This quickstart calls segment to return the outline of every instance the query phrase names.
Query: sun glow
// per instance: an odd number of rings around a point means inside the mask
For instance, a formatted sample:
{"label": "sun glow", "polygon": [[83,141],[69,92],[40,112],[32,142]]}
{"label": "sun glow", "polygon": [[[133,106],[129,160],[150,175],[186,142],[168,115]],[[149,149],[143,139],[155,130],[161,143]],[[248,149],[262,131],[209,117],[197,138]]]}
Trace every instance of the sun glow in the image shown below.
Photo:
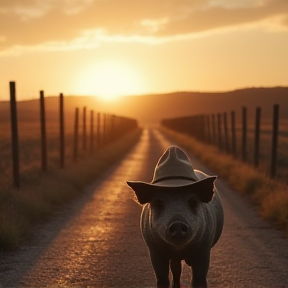
{"label": "sun glow", "polygon": [[86,67],[84,71],[82,72],[76,88],[78,94],[87,95],[91,95],[100,97],[101,99],[110,101],[122,96],[126,95],[139,94],[143,93],[144,88],[142,79],[135,69],[127,64],[122,62],[112,61],[100,62],[102,63],[97,62],[92,66]]}

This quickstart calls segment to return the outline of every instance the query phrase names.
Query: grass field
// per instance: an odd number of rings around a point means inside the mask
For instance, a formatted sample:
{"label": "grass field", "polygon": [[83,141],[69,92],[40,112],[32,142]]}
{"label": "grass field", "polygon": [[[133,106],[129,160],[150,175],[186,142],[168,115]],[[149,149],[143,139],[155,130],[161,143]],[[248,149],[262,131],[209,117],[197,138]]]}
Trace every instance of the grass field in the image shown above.
{"label": "grass field", "polygon": [[[287,147],[288,143],[288,119],[279,119],[278,147],[277,152],[277,167],[276,178],[288,184],[288,151]],[[256,168],[261,172],[268,175],[270,174],[271,155],[272,147],[272,120],[266,119],[261,123],[260,132],[259,166]],[[254,166],[255,144],[255,125],[252,119],[248,119],[247,128],[247,157],[246,162]],[[236,159],[242,159],[242,128],[241,124],[238,118],[238,122],[236,122]],[[228,119],[228,134],[230,149],[230,154],[232,153],[231,148],[231,134],[232,134],[231,130],[230,119]],[[224,140],[225,139],[223,126],[221,136],[222,140],[222,144],[225,148]],[[218,134],[215,140],[214,138],[212,143],[216,146],[218,146]],[[222,150],[226,152],[224,148]]]}
{"label": "grass field", "polygon": [[[30,119],[26,117],[19,117],[18,124],[19,151],[20,167],[21,182],[26,181],[33,173],[41,168],[41,132],[39,119],[34,116]],[[0,179],[1,187],[9,188],[12,184],[12,151],[11,128],[10,120],[0,121]],[[56,119],[47,117],[46,124],[47,144],[48,170],[51,169],[58,168],[60,160],[59,131],[59,121],[57,116]],[[72,114],[68,114],[65,118],[65,165],[69,165],[73,163],[74,119]],[[79,119],[79,129],[78,152],[79,157],[81,157],[88,154],[89,150],[90,131],[88,119],[87,118],[86,131],[87,148],[84,152],[82,145],[82,119]],[[94,124],[94,146],[96,143],[96,128]]]}
{"label": "grass field", "polygon": [[[72,152],[73,146],[73,121],[65,121],[65,169],[59,169],[59,134],[58,121],[49,121],[47,124],[47,135],[48,169],[46,173],[41,172],[41,160],[40,125],[35,121],[19,121],[19,141],[21,189],[19,191],[13,188],[12,181],[12,163],[11,146],[10,123],[3,121],[0,124],[0,202],[0,249],[12,249],[18,246],[20,242],[28,236],[34,224],[44,220],[64,203],[77,196],[83,187],[91,182],[104,172],[107,168],[124,154],[135,144],[139,137],[141,130],[137,129],[112,142],[106,146],[92,152],[89,149],[89,131],[87,126],[87,149],[85,152],[82,148],[81,138],[79,138],[79,153],[77,163],[73,162]],[[81,128],[79,132],[81,136]]]}

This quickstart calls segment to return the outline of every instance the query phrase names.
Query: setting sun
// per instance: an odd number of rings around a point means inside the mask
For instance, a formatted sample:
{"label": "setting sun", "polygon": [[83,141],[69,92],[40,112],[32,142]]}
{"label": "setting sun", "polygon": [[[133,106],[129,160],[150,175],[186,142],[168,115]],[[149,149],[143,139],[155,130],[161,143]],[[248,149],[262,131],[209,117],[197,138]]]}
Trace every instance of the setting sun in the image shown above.
{"label": "setting sun", "polygon": [[113,100],[120,96],[126,95],[137,94],[141,94],[144,88],[143,86],[143,82],[140,76],[134,68],[123,62],[117,61],[104,61],[100,63],[99,62],[84,69],[79,78],[76,89],[78,94],[87,95],[92,95],[100,97],[104,100]]}

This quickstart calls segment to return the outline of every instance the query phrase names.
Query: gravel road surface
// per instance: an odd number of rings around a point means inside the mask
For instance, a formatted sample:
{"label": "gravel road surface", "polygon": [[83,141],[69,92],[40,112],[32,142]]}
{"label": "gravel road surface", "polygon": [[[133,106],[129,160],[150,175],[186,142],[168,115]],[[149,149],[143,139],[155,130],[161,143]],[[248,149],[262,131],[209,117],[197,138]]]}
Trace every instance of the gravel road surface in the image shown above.
{"label": "gravel road surface", "polygon": [[[47,224],[36,230],[31,240],[14,253],[0,253],[0,288],[25,287],[79,287],[110,288],[114,287],[139,288],[149,288],[156,287],[153,272],[148,255],[148,251],[141,236],[139,226],[139,219],[141,207],[132,200],[133,195],[124,182],[128,180],[136,180],[151,181],[154,168],[159,158],[168,147],[174,144],[156,129],[145,129],[139,142],[118,164],[113,167],[99,180],[83,192],[83,196],[67,206]],[[288,287],[288,240],[283,234],[258,217],[247,200],[228,187],[221,179],[221,175],[218,175],[217,186],[223,201],[225,213],[225,224],[222,236],[212,251],[210,267],[208,278],[211,287]],[[195,168],[200,169],[209,174],[215,174],[209,170],[188,153]],[[182,279],[183,287],[188,287],[190,273],[189,268],[185,265]]]}

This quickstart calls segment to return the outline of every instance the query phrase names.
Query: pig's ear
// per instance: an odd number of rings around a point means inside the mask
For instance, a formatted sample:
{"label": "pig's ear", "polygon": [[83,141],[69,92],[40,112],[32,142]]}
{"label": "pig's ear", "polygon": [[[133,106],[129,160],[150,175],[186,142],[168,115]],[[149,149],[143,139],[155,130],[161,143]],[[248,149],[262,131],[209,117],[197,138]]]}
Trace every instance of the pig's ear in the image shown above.
{"label": "pig's ear", "polygon": [[193,185],[192,187],[193,189],[193,193],[198,197],[201,202],[206,203],[210,202],[213,198],[214,194],[214,183],[217,177],[218,176],[214,176],[201,180]]}
{"label": "pig's ear", "polygon": [[138,202],[138,203],[142,205],[150,202],[153,196],[152,188],[151,190],[146,183],[134,181],[126,181],[127,185],[133,190],[137,198]]}

